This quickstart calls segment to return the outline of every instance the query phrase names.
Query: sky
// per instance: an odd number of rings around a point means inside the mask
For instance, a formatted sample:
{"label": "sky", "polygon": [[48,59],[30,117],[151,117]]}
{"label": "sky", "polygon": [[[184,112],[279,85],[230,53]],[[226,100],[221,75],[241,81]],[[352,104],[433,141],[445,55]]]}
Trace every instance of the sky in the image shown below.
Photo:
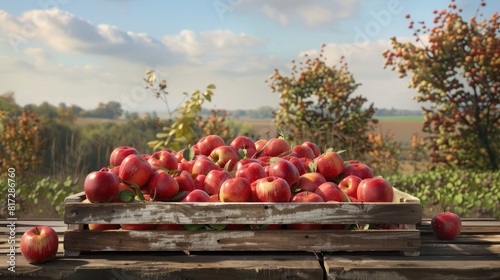
{"label": "sky", "polygon": [[[407,28],[409,21],[404,15],[410,14],[413,20],[433,21],[432,11],[447,8],[449,0],[273,0],[186,0],[182,1],[96,0],[40,0],[36,1],[1,1],[0,6],[0,94],[13,90],[17,104],[39,104],[45,101],[57,105],[62,102],[88,109],[96,108],[99,102],[119,101],[124,110],[132,112],[155,111],[159,113],[166,112],[166,105],[144,89],[142,78],[148,69],[155,70],[160,80],[165,79],[168,85],[168,101],[170,108],[176,108],[186,99],[182,93],[205,89],[210,83],[217,85],[212,102],[203,106],[209,109],[257,109],[263,106],[279,107],[279,93],[272,93],[264,80],[278,68],[282,74],[290,75],[291,59],[299,59],[306,54],[316,55],[324,42],[327,62],[330,66],[344,56],[356,81],[362,84],[354,94],[363,96],[377,108],[391,108],[417,110],[422,106],[412,99],[416,92],[408,87],[408,79],[398,79],[398,73],[383,68],[384,62],[382,52],[390,47],[389,39],[394,35],[402,40],[411,40],[413,31]],[[471,17],[479,6],[479,0],[456,0],[457,5],[464,9],[464,16]],[[488,17],[500,8],[500,1],[487,0],[484,15]]]}

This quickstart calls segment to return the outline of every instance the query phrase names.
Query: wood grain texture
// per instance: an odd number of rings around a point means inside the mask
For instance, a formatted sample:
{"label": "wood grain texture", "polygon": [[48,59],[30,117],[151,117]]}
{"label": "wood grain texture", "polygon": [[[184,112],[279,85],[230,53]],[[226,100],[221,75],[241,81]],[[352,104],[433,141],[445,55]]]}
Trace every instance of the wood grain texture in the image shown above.
{"label": "wood grain texture", "polygon": [[234,231],[211,231],[205,230],[193,232],[179,231],[131,231],[117,230],[115,231],[69,231],[65,233],[65,250],[96,251],[179,251],[184,250],[193,251],[374,251],[415,251],[420,247],[420,237],[418,231],[402,230],[339,231],[335,230],[286,230]]}

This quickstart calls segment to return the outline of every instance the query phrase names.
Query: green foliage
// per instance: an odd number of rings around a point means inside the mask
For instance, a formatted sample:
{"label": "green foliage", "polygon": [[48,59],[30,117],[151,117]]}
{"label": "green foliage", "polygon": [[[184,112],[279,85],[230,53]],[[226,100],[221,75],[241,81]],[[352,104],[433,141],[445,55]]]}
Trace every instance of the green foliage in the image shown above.
{"label": "green foliage", "polygon": [[500,171],[493,171],[479,172],[471,170],[454,170],[432,171],[409,175],[397,175],[385,177],[397,188],[405,192],[412,194],[421,200],[421,204],[424,209],[424,214],[431,216],[437,212],[446,211],[451,211],[463,216],[470,216],[474,215],[495,217],[500,219]]}
{"label": "green foliage", "polygon": [[[430,134],[429,141],[430,155],[435,168],[444,163],[447,168],[454,166],[464,168],[500,170],[500,96],[498,90],[500,83],[500,59],[499,55],[500,35],[500,18],[497,11],[489,18],[478,22],[475,15],[467,22],[461,16],[462,11],[452,2],[447,10],[435,11],[434,27],[420,21],[421,26],[415,31],[416,43],[400,42],[395,37],[391,39],[392,49],[384,52],[386,63],[385,67],[390,66],[393,71],[398,71],[401,78],[412,74],[409,86],[419,92],[415,99],[426,104],[423,108],[425,119],[423,131]],[[412,20],[409,28],[412,29],[414,24]],[[422,34],[427,40],[420,39]],[[481,1],[481,6],[485,5],[485,1]]]}
{"label": "green foliage", "polygon": [[36,205],[38,204],[40,196],[44,197],[52,206],[55,212],[62,218],[64,211],[64,199],[68,196],[73,194],[81,190],[81,185],[78,184],[78,181],[74,180],[70,177],[68,177],[62,181],[57,180],[46,177],[42,179],[37,181],[33,190],[34,191],[29,192],[26,197]]}

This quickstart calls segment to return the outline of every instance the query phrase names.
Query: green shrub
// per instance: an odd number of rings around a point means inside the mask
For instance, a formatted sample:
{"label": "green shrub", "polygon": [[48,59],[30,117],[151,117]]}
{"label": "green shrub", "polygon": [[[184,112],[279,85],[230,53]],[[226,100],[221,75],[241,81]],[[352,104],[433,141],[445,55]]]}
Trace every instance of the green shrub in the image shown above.
{"label": "green shrub", "polygon": [[455,169],[449,170],[432,171],[408,175],[393,175],[386,178],[398,189],[418,197],[424,210],[424,216],[443,211],[452,211],[462,216],[475,217],[491,217],[500,218],[500,171],[494,171],[479,172],[471,170],[460,170]]}

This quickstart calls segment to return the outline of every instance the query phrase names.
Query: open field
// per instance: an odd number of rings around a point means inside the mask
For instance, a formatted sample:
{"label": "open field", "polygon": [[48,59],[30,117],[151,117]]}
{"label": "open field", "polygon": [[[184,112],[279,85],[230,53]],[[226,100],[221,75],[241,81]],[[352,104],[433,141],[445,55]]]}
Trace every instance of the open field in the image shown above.
{"label": "open field", "polygon": [[[420,137],[424,135],[422,131],[423,120],[422,116],[393,116],[388,117],[376,117],[379,121],[376,132],[379,132],[383,134],[389,133],[394,134],[396,141],[403,143],[409,143],[413,134],[417,133]],[[240,121],[245,122],[253,126],[256,135],[265,138],[267,138],[276,136],[276,128],[272,119],[241,119]]]}
{"label": "open field", "polygon": [[[375,132],[379,132],[383,134],[390,133],[395,135],[395,140],[402,143],[409,143],[413,134],[417,133],[419,136],[423,136],[422,130],[423,116],[383,116],[381,117],[375,117],[380,121]],[[274,137],[278,134],[273,119],[237,119],[237,121],[243,122],[251,125],[255,132],[255,137],[266,138]],[[78,126],[82,126],[101,123],[112,122],[122,124],[128,121],[124,119],[120,119],[116,120],[96,118],[79,118],[74,122]]]}

